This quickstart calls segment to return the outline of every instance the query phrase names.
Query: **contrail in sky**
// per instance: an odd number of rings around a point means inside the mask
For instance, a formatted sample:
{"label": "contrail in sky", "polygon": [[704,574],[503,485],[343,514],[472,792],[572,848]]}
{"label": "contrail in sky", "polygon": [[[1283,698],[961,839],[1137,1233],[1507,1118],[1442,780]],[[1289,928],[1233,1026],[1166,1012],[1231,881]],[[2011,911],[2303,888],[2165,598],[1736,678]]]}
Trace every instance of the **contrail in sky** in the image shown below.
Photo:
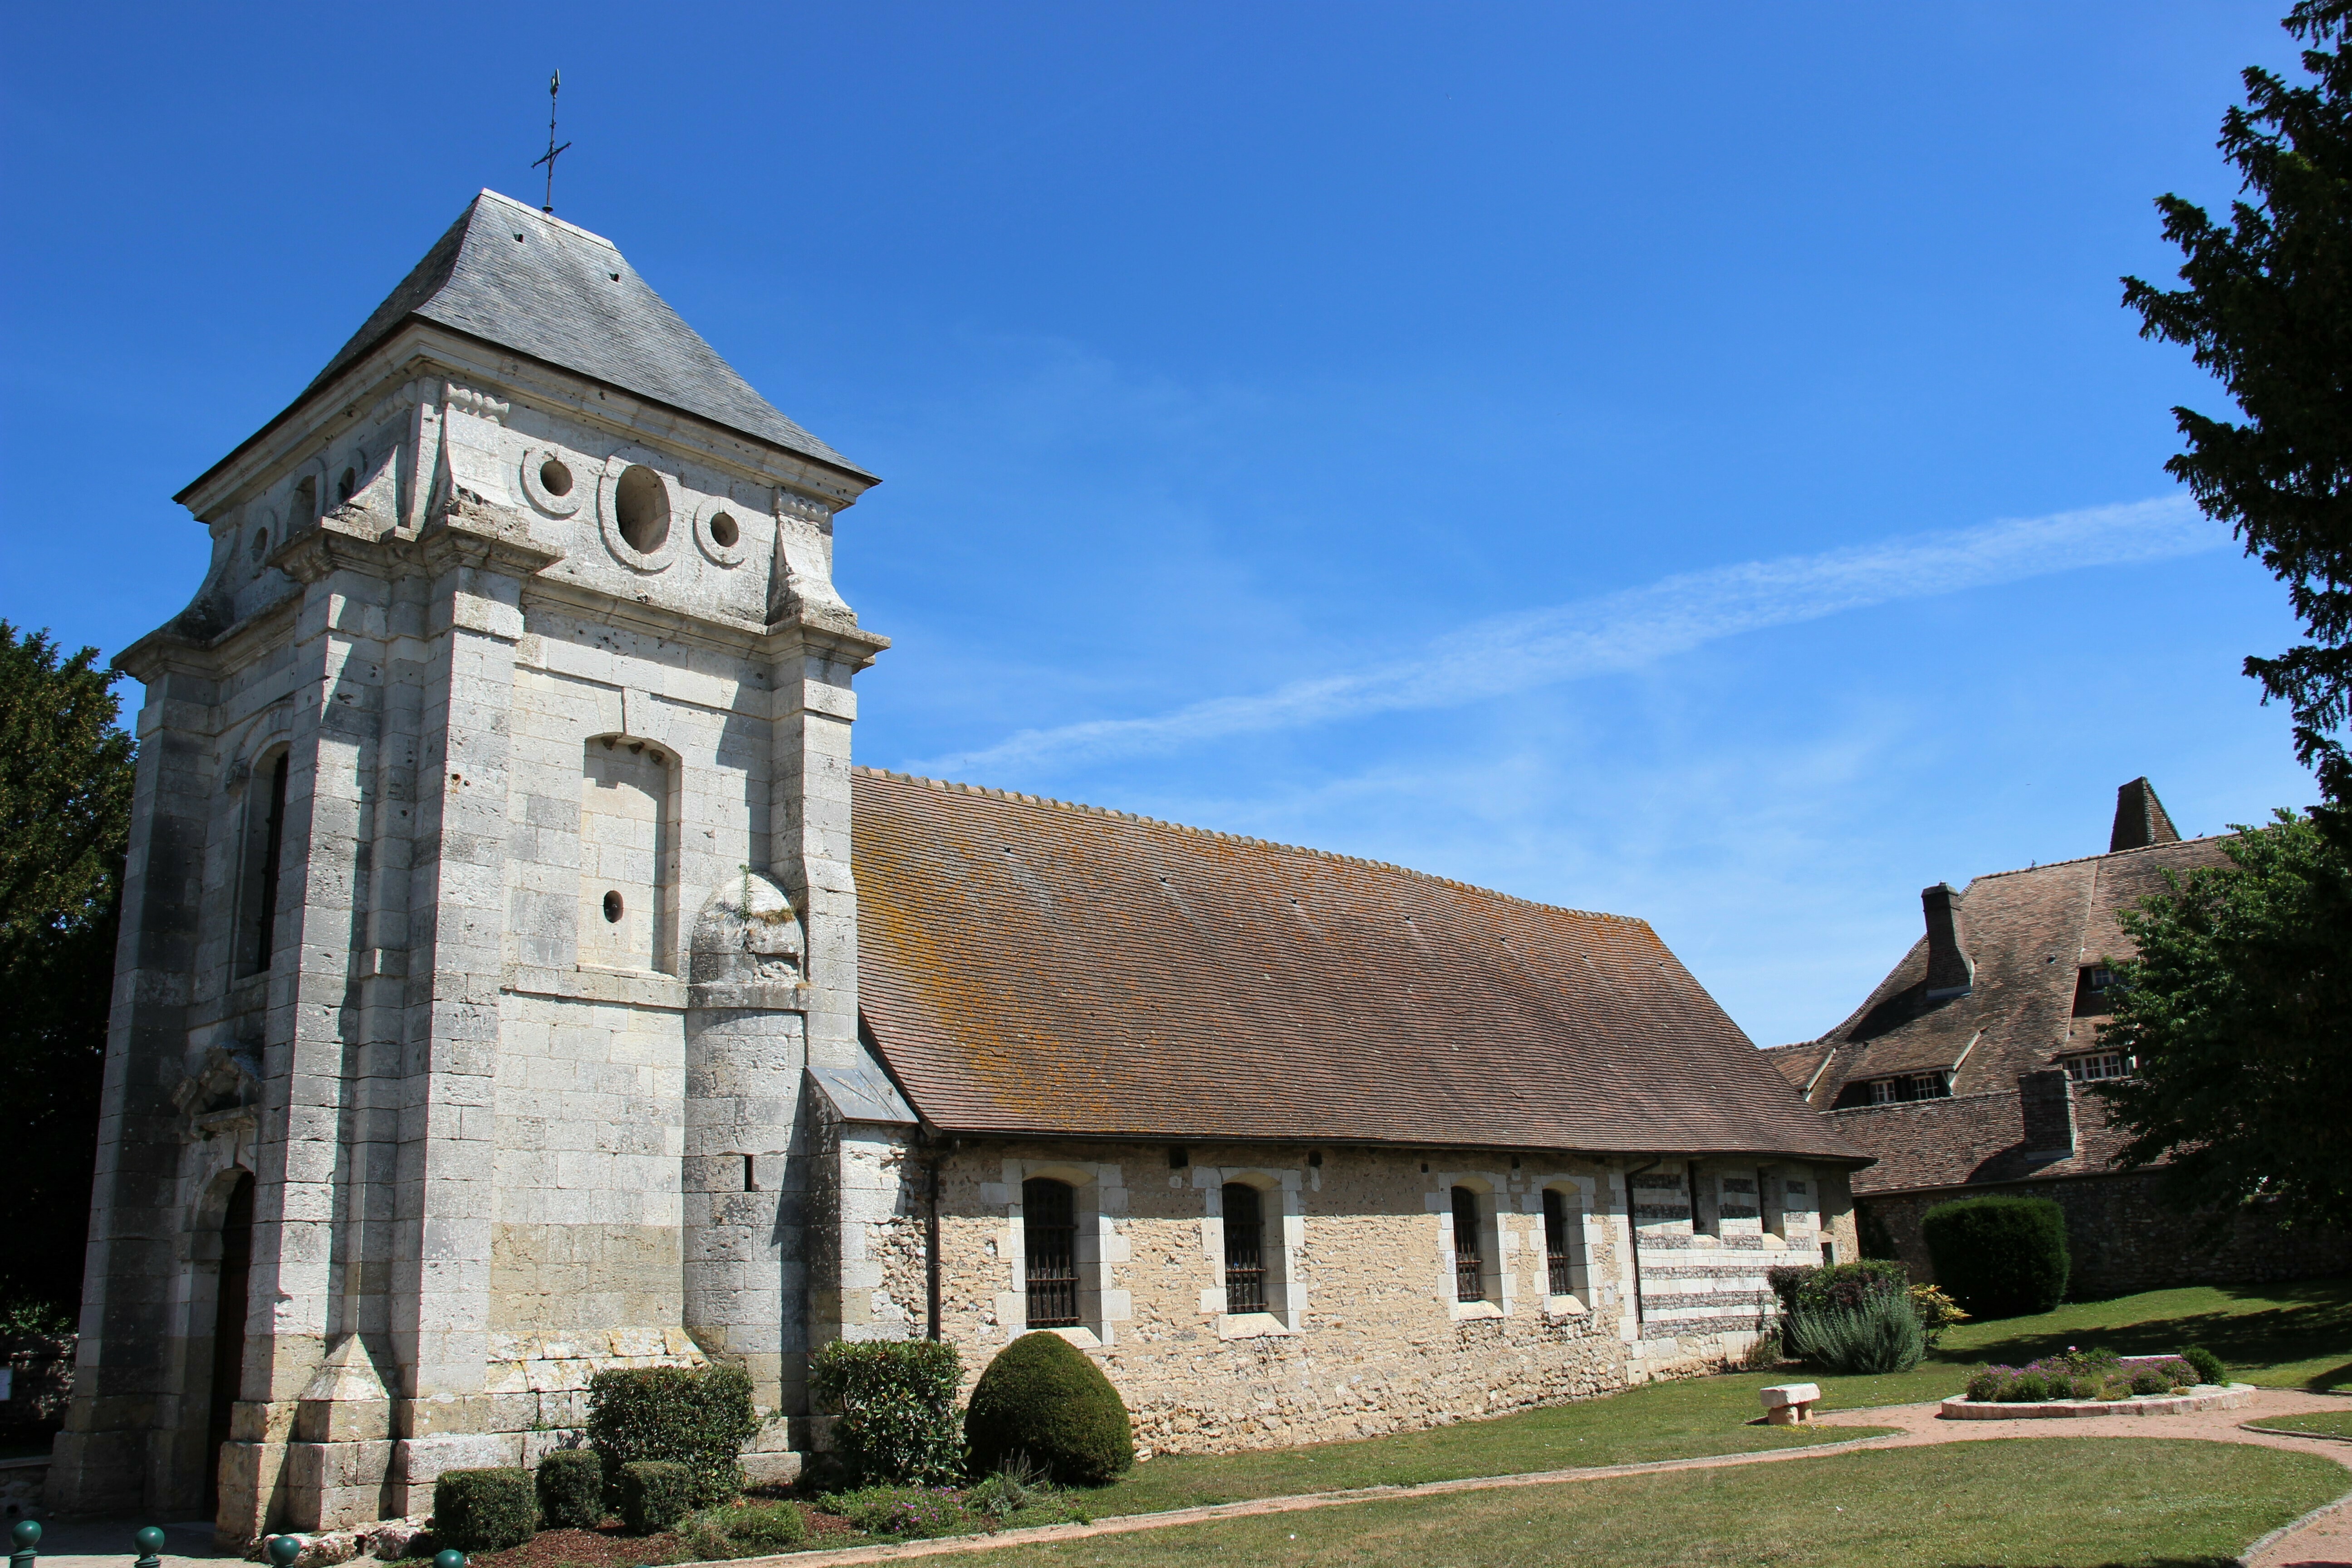
{"label": "contrail in sky", "polygon": [[1668,577],[1642,587],[1474,623],[1411,657],[1246,695],[1212,699],[1147,717],[1093,721],[1018,732],[992,746],[915,765],[921,771],[958,776],[1004,766],[1081,762],[1171,750],[1227,735],[1300,727],[1379,712],[1448,707],[1592,675],[1623,671],[1740,633],[1819,619],[1840,612],[2088,567],[2156,561],[2209,550],[2230,542],[2229,530],[2206,519],[2184,495],[1941,531],[1813,554],[1751,562]]}

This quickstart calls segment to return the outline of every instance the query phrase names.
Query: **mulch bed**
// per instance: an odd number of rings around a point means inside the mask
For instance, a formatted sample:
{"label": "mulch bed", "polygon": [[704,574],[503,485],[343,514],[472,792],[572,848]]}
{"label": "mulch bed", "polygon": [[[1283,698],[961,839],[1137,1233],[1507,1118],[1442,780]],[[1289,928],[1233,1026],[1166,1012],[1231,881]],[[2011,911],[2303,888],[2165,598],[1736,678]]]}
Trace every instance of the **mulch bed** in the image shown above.
{"label": "mulch bed", "polygon": [[[675,1533],[665,1532],[648,1536],[631,1535],[616,1519],[592,1531],[573,1528],[543,1531],[523,1544],[499,1552],[469,1554],[468,1568],[639,1568],[696,1560]],[[846,1519],[803,1504],[812,1532],[806,1550],[858,1544],[870,1539]]]}

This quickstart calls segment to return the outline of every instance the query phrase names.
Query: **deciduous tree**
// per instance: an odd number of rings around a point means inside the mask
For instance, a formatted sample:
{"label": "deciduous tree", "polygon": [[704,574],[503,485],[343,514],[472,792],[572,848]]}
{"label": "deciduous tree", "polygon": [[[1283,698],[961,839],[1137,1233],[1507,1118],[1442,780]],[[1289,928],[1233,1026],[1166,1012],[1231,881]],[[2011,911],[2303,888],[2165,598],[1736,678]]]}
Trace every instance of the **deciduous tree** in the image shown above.
{"label": "deciduous tree", "polygon": [[2242,831],[2224,845],[2231,866],[2197,871],[2119,917],[2139,954],[2116,967],[2124,987],[2099,1043],[2137,1058],[2135,1076],[2092,1085],[2132,1138],[2121,1157],[2127,1165],[2164,1164],[2163,1192],[2179,1207],[2226,1212],[2258,1200],[2280,1221],[2352,1226],[2352,963],[2347,963],[2347,933],[2352,933],[2352,870],[2339,845],[2309,817],[2282,811],[2273,825]]}
{"label": "deciduous tree", "polygon": [[98,668],[95,648],[63,658],[45,633],[26,635],[0,621],[0,1103],[7,1107],[10,1210],[6,1245],[0,1247],[0,1307],[16,1310],[44,1301],[70,1310],[77,1304],[87,1227],[123,860],[132,794],[132,742],[119,727],[113,673]]}

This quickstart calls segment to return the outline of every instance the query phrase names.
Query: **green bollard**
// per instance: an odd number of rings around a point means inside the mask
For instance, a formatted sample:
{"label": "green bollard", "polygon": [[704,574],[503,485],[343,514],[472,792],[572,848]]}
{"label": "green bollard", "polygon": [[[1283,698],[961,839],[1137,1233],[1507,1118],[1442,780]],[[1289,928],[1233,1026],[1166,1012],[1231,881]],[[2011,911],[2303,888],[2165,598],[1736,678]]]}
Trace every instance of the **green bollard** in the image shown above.
{"label": "green bollard", "polygon": [[435,1568],[466,1568],[467,1561],[466,1554],[455,1549],[444,1549],[436,1553],[433,1561]]}
{"label": "green bollard", "polygon": [[161,1568],[160,1553],[166,1542],[165,1532],[161,1529],[152,1525],[137,1531],[133,1541],[141,1552],[132,1568]]}
{"label": "green bollard", "polygon": [[43,1533],[42,1527],[37,1521],[26,1518],[13,1527],[11,1533],[16,1549],[10,1555],[11,1568],[36,1568],[37,1558],[37,1546]]}
{"label": "green bollard", "polygon": [[289,1534],[280,1534],[268,1539],[266,1547],[266,1554],[274,1568],[290,1568],[304,1549],[305,1543],[299,1537]]}

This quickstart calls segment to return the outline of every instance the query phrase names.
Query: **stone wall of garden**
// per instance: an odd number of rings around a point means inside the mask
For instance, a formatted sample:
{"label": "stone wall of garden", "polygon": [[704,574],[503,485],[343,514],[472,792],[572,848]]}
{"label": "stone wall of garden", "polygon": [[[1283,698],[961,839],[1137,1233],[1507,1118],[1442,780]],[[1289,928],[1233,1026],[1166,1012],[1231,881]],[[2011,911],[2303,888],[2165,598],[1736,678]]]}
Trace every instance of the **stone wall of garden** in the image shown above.
{"label": "stone wall of garden", "polygon": [[2210,1229],[2203,1220],[2164,1207],[2158,1199],[2158,1173],[2148,1172],[1859,1197],[1858,1209],[1865,1237],[1875,1235],[1909,1266],[1914,1280],[1933,1281],[1934,1267],[1920,1236],[1920,1218],[1936,1205],[1984,1192],[2053,1198],[2065,1210],[2073,1267],[2070,1297],[2090,1299],[2187,1285],[2278,1281],[2352,1275],[2352,1239],[2340,1231],[2310,1226],[2282,1231],[2263,1207],[2249,1208]]}

